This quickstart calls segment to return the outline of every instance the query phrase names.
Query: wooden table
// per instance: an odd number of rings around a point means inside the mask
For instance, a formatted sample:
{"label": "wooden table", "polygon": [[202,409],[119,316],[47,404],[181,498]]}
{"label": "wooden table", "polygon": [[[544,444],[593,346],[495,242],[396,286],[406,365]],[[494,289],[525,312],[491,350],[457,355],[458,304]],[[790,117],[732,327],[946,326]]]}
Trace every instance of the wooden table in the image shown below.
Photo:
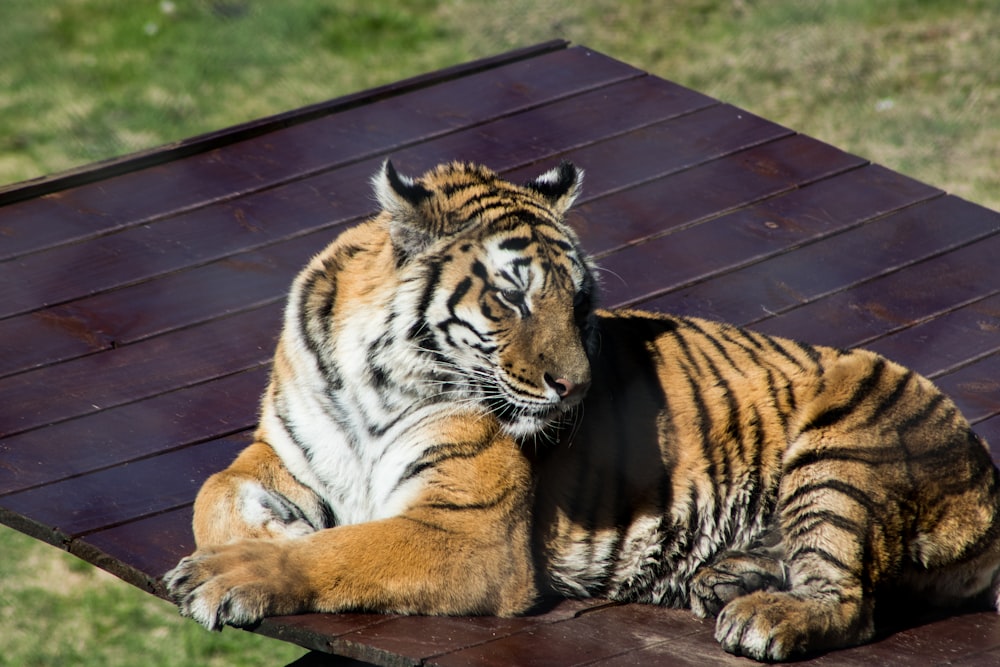
{"label": "wooden table", "polygon": [[[368,179],[386,155],[409,174],[453,158],[477,160],[521,180],[568,157],[586,170],[585,194],[570,219],[602,264],[606,305],[628,304],[726,320],[819,343],[873,348],[930,375],[950,394],[1000,453],[1000,215],[588,49],[554,41],[53,177],[0,190],[0,520],[161,596],[160,576],[194,546],[189,526],[193,496],[207,475],[223,467],[247,443],[279,326],[283,296],[298,268],[337,233],[374,212]],[[588,601],[556,603],[548,612],[524,618],[415,618],[364,614],[318,615],[268,619],[257,631],[309,647],[387,665],[634,664],[748,664],[723,653],[712,640],[712,625],[682,611]],[[817,666],[897,663],[1000,663],[1000,616],[973,611],[907,628],[868,646],[816,658]]]}

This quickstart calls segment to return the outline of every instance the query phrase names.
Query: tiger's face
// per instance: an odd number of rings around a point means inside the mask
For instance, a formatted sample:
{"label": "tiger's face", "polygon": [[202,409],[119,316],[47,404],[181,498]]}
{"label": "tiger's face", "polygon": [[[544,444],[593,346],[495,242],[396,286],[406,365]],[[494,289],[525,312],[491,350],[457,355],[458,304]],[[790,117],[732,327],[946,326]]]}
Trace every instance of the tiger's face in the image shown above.
{"label": "tiger's face", "polygon": [[508,182],[485,168],[462,164],[445,165],[415,180],[401,177],[388,162],[375,186],[390,220],[390,230],[403,285],[409,286],[417,310],[410,334],[416,344],[435,355],[440,372],[440,387],[460,400],[478,402],[494,414],[509,433],[519,439],[539,433],[568,414],[582,401],[590,382],[589,354],[595,338],[593,306],[595,287],[592,266],[563,217],[578,191],[582,173],[566,163],[522,187]]}

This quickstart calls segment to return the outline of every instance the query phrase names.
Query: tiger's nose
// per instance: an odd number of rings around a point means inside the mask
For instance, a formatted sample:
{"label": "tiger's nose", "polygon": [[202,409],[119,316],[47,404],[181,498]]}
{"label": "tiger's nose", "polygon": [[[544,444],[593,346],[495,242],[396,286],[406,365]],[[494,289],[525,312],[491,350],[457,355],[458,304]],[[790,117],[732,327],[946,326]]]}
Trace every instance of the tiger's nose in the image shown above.
{"label": "tiger's nose", "polygon": [[589,381],[577,383],[565,378],[554,378],[549,373],[545,373],[545,380],[548,385],[554,389],[561,399],[567,399],[584,392],[589,386]]}

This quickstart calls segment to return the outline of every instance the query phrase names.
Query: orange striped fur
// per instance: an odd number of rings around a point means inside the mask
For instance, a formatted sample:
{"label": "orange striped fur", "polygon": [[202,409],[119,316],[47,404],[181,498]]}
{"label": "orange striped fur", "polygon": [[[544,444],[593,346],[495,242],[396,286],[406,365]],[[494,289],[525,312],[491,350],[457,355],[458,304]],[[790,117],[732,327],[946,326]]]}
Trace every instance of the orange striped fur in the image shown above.
{"label": "orange striped fur", "polygon": [[598,311],[593,265],[562,218],[581,187],[581,172],[567,162],[520,187],[479,166],[454,163],[411,180],[387,163],[373,180],[383,213],[337,238],[308,264],[293,286],[255,441],[230,467],[207,480],[195,504],[197,551],[166,575],[166,583],[185,614],[212,628],[253,623],[265,615],[354,609],[423,614],[517,614],[529,611],[542,595],[591,596],[691,608],[699,616],[716,616],[716,636],[725,650],[763,660],[784,660],[870,640],[880,604],[904,594],[927,604],[955,604],[982,597],[996,608],[1000,591],[1000,479],[986,447],[951,402],[923,377],[872,353],[806,345],[714,322],[634,311]]}

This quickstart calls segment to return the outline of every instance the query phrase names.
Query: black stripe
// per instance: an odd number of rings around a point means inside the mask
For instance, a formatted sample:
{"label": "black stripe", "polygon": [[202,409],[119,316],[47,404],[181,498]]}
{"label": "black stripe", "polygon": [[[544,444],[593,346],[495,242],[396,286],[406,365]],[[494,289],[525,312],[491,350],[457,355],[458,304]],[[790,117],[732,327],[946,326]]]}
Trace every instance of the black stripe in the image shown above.
{"label": "black stripe", "polygon": [[803,362],[785,347],[785,343],[792,345],[797,350],[805,356],[812,363],[814,372],[822,372],[821,354],[818,348],[792,340],[778,338],[755,332],[747,332],[751,335],[756,336],[761,343],[766,345],[776,352],[796,367],[801,369],[805,369]]}
{"label": "black stripe", "polygon": [[[725,442],[712,442],[708,438],[713,422],[699,385],[694,383],[694,375],[701,375],[696,371],[698,364],[694,362],[691,350],[697,349],[711,377],[709,383],[719,387],[723,392],[726,408],[725,431],[736,446],[739,460],[745,460],[745,452],[742,429],[739,423],[739,408],[730,385],[713,360],[701,346],[687,346],[687,355],[693,365],[688,374],[689,385],[697,397],[699,415],[707,457],[714,462],[716,453],[721,460],[721,470],[715,465],[713,477],[718,488],[720,474],[726,487],[731,487],[733,479],[733,461]],[[732,360],[722,348],[720,343],[690,320],[682,320],[686,325],[712,344],[729,364],[734,367]],[[722,504],[718,502],[714,506],[716,520],[723,509]],[[679,330],[677,335],[683,339],[683,330]]]}
{"label": "black stripe", "polygon": [[860,402],[868,398],[881,382],[886,369],[886,360],[877,357],[868,374],[858,383],[850,397],[844,404],[829,408],[814,418],[801,429],[803,433],[809,431],[833,426],[856,411]]}
{"label": "black stripe", "polygon": [[[367,413],[358,412],[358,417],[364,421],[366,425],[366,431],[369,437],[377,439],[382,437],[399,423],[405,419],[408,415],[407,411],[402,410],[387,422],[381,423],[377,423],[372,420]],[[386,404],[383,399],[382,404],[384,408]],[[386,410],[388,413],[392,410]]]}
{"label": "black stripe", "polygon": [[[924,406],[918,411],[914,412],[897,425],[897,430],[902,433],[908,432],[914,429],[922,428],[933,415],[938,412],[941,407],[948,404],[948,400],[942,393],[938,393],[925,402]],[[944,416],[949,418],[954,415],[954,407],[949,405]]]}
{"label": "black stripe", "polygon": [[694,378],[696,366],[687,343],[679,332],[673,332],[674,338],[677,342],[682,354],[681,364],[684,372],[684,378],[690,395],[689,399],[695,409],[697,417],[691,431],[700,435],[702,455],[707,464],[709,477],[714,480],[719,478],[719,470],[714,455],[714,448],[708,436],[709,432],[710,419],[707,407],[702,399],[699,387]]}
{"label": "black stripe", "polygon": [[[843,516],[826,509],[818,509],[800,512],[791,523],[782,526],[783,532],[788,536],[806,534],[823,525],[831,525],[859,536],[864,536],[866,528]],[[802,525],[811,520],[815,522],[806,527]]]}
{"label": "black stripe", "polygon": [[427,273],[424,277],[424,287],[414,315],[414,319],[408,334],[410,340],[428,337],[422,333],[425,329],[427,312],[438,288],[444,262],[450,259],[446,257],[427,265]]}
{"label": "black stripe", "polygon": [[[760,333],[752,332],[745,328],[737,326],[725,326],[724,332],[728,338],[749,352],[750,346],[755,350],[762,351],[765,349],[763,344],[757,339],[765,337]],[[744,345],[731,338],[733,334],[737,335],[740,339],[746,342]]]}
{"label": "black stripe", "polygon": [[[759,343],[749,336],[745,330],[735,327],[725,327],[719,330],[719,337],[728,344],[742,351],[749,358],[749,364],[751,368],[762,368],[766,367],[761,358],[761,353],[763,350]],[[742,365],[738,367],[742,373]]]}
{"label": "black stripe", "polygon": [[503,240],[499,245],[499,249],[518,251],[522,250],[529,246],[533,241],[533,239],[529,237],[513,237]]}
{"label": "black stripe", "polygon": [[[326,374],[338,380],[339,378],[332,368],[326,369],[327,359],[322,349],[324,344],[329,345],[330,341],[326,335],[327,330],[320,325],[331,317],[337,293],[336,279],[328,271],[317,269],[312,271],[303,282],[296,307],[298,318],[297,325],[300,337]],[[329,281],[329,290],[316,313],[311,310],[309,302],[314,298],[318,282],[324,278]],[[340,385],[337,381],[338,390]]]}
{"label": "black stripe", "polygon": [[791,553],[788,557],[788,561],[793,561],[804,555],[815,555],[828,564],[854,577],[858,577],[858,572],[862,567],[863,563],[859,562],[853,567],[838,558],[828,551],[819,547],[808,546],[804,546]]}
{"label": "black stripe", "polygon": [[473,263],[471,267],[472,273],[482,281],[488,285],[491,281],[491,280],[485,265],[477,259]]}
{"label": "black stripe", "polygon": [[418,476],[426,470],[436,466],[448,459],[459,458],[471,459],[482,453],[484,446],[471,443],[441,443],[427,448],[420,458],[410,464],[395,485],[397,489],[404,483]]}
{"label": "black stripe", "polygon": [[844,447],[829,447],[807,450],[784,464],[783,468],[783,474],[787,475],[798,470],[815,464],[835,461],[859,463],[870,466],[889,465],[896,465],[905,461],[907,457],[897,449],[879,445],[877,448]]}
{"label": "black stripe", "polygon": [[817,347],[793,340],[792,343],[798,349],[805,354],[808,359],[813,363],[815,368],[819,371],[822,371],[821,354]]}
{"label": "black stripe", "polygon": [[[771,414],[777,418],[780,424],[782,433],[787,441],[788,434],[789,416],[796,411],[796,402],[791,386],[791,379],[781,371],[772,367],[763,366],[767,379],[767,389],[770,409]],[[775,377],[776,373],[783,381],[780,393]],[[781,405],[782,397],[782,393],[787,404],[787,409]]]}
{"label": "black stripe", "polygon": [[418,507],[423,507],[448,511],[479,511],[493,509],[500,506],[515,493],[517,489],[513,486],[507,486],[503,491],[492,498],[476,502],[461,503],[445,502],[436,502],[420,503]]}
{"label": "black stripe", "polygon": [[[733,360],[725,346],[721,343],[718,337],[705,331],[705,330],[692,320],[686,319],[682,322],[692,329],[705,339],[734,370],[743,374],[737,363]],[[721,375],[717,370],[713,370],[715,374],[721,377]]]}
{"label": "black stripe", "polygon": [[469,291],[472,285],[472,280],[468,277],[464,277],[454,289],[447,302],[448,309],[452,316],[457,318],[455,311],[456,307]]}
{"label": "black stripe", "polygon": [[745,506],[745,515],[747,522],[752,523],[756,517],[763,514],[761,510],[762,506],[769,510],[773,508],[773,502],[765,503],[768,491],[764,484],[762,472],[763,472],[762,455],[766,434],[758,410],[752,404],[749,408],[751,414],[747,424],[753,425],[753,440],[751,444],[749,461],[744,454],[744,464],[749,477],[748,482],[740,489],[732,489],[730,494],[738,494],[742,491],[750,494],[749,499]]}
{"label": "black stripe", "polygon": [[797,368],[802,368],[802,363],[783,346],[779,340],[773,337],[754,332],[758,336],[760,341],[780,356],[785,359]]}
{"label": "black stripe", "polygon": [[838,480],[827,479],[817,482],[802,485],[789,495],[782,499],[782,505],[787,508],[795,504],[803,497],[812,493],[827,490],[838,492],[852,499],[864,508],[870,515],[874,515],[879,508],[870,496],[857,487]]}

